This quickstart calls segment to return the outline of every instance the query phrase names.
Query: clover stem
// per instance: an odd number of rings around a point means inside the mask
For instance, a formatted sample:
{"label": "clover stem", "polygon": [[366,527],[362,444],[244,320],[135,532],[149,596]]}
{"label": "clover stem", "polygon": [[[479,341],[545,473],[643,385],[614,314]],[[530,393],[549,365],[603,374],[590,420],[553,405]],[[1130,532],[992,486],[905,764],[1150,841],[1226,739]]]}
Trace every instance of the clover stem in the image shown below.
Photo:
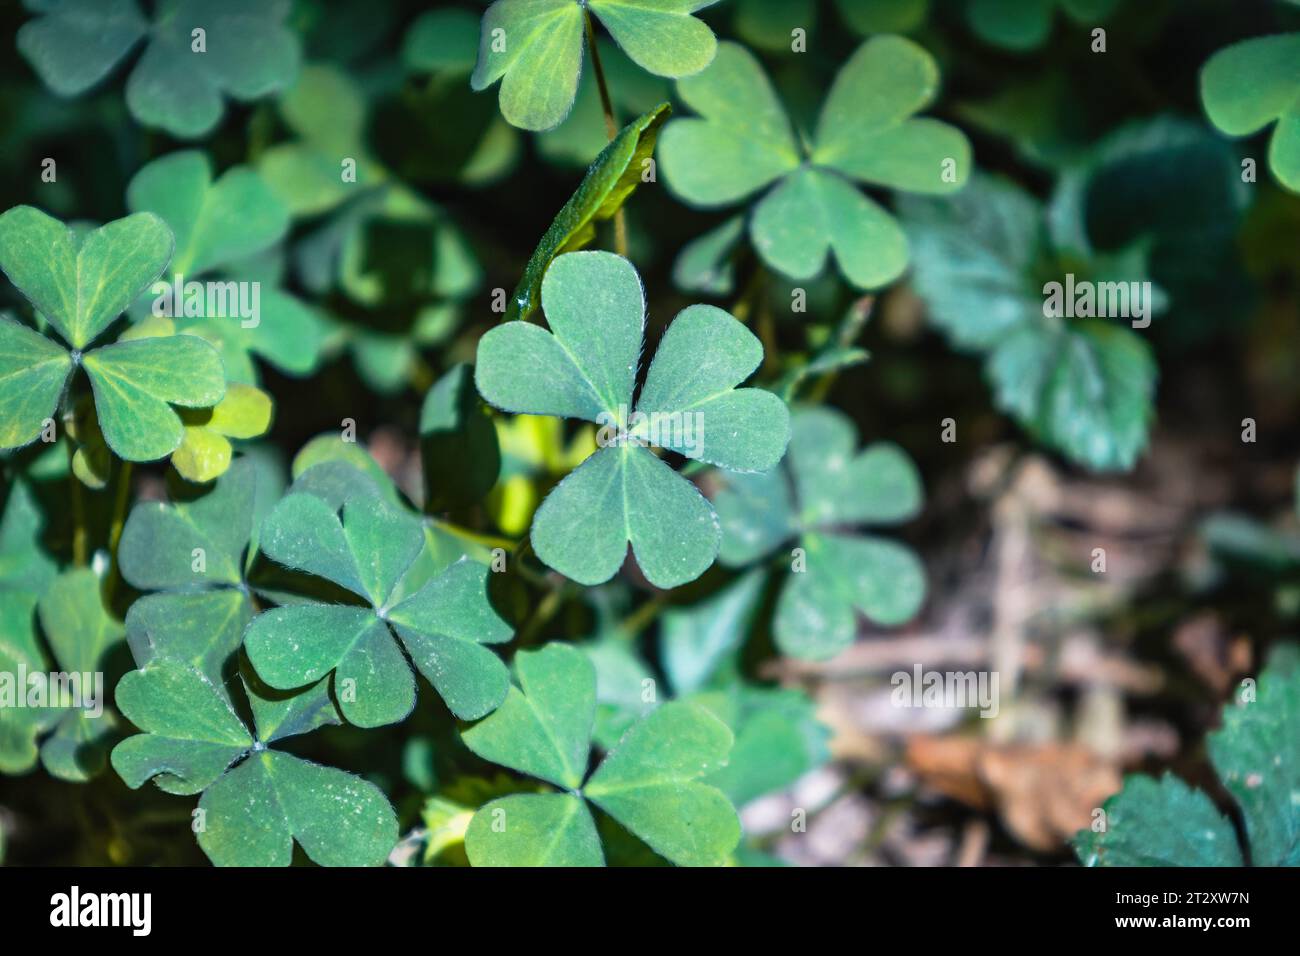
{"label": "clover stem", "polygon": [[621,625],[622,630],[631,635],[637,634],[655,620],[665,605],[665,600],[661,595],[648,600],[625,618]]}
{"label": "clover stem", "polygon": [[[865,295],[858,298],[850,307],[849,313],[837,332],[835,338],[835,344],[841,348],[847,348],[855,341],[871,315],[876,301],[874,296]],[[829,370],[817,378],[807,395],[809,400],[819,403],[825,400],[838,376],[837,370]]]}
{"label": "clover stem", "polygon": [[[601,101],[608,138],[612,142],[618,135],[618,126],[597,45],[593,22],[589,10],[584,9],[584,15],[587,44],[589,51]],[[615,251],[620,255],[626,257],[628,253],[627,229],[624,209],[620,206],[614,216],[615,238]]]}
{"label": "clover stem", "polygon": [[537,606],[535,612],[518,632],[519,647],[528,646],[538,633],[554,616],[561,606],[565,581],[561,578],[542,599]]}
{"label": "clover stem", "polygon": [[108,587],[112,589],[114,577],[118,570],[118,546],[124,525],[132,476],[133,466],[131,461],[123,460],[119,469],[113,510],[109,533],[109,551],[112,564],[108,578]]}
{"label": "clover stem", "polygon": [[[69,482],[73,517],[73,536],[72,541],[73,561],[76,566],[85,566],[87,562],[87,537],[84,505],[81,482],[72,469],[75,453],[72,440],[68,436],[66,444],[69,466],[68,478]],[[67,418],[65,416],[65,432]]]}
{"label": "clover stem", "polygon": [[507,538],[475,531],[451,522],[438,522],[442,527],[454,536],[483,545],[492,549],[500,548],[511,554],[519,546],[519,542],[513,541]]}

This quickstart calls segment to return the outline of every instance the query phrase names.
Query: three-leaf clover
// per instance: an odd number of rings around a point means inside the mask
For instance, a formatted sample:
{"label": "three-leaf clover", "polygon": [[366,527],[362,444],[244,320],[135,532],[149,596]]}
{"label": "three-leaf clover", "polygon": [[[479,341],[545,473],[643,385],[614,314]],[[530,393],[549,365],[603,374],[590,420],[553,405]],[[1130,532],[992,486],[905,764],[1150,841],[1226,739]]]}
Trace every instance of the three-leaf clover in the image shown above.
{"label": "three-leaf clover", "polygon": [[665,858],[680,865],[716,865],[724,863],[740,837],[740,825],[732,805],[719,790],[699,780],[725,765],[734,738],[726,725],[700,706],[679,702],[666,703],[632,726],[589,777],[587,771],[596,706],[596,674],[590,660],[570,646],[554,643],[539,650],[518,652],[513,663],[518,683],[495,712],[462,734],[465,744],[482,758],[544,781],[567,792],[511,795],[488,803],[475,814],[464,839],[471,864],[478,866],[603,866],[601,842],[588,803],[593,803]]}
{"label": "three-leaf clover", "polygon": [[[800,689],[756,686],[740,676],[739,658],[765,590],[765,573],[756,567],[705,600],[667,609],[662,616],[657,656],[674,698],[704,707],[730,727],[736,737],[727,764],[702,780],[720,789],[738,807],[762,795],[787,787],[808,771],[830,759],[826,744],[830,731],[816,720],[814,702]],[[598,638],[581,646],[597,672],[597,710],[595,738],[601,747],[612,748],[631,725],[659,705],[658,695],[647,692],[662,685],[651,668],[636,651],[633,636],[621,628],[605,628]]]}
{"label": "three-leaf clover", "polygon": [[[38,603],[29,591],[0,589],[0,695],[0,770],[9,773],[23,772],[35,762],[37,739],[53,728],[39,746],[40,761],[51,775],[72,782],[85,782],[101,770],[115,724],[103,679],[110,655],[123,639],[122,625],[104,609],[98,576],[87,567],[66,571],[48,584]],[[32,625],[32,610],[35,602],[42,635],[58,668],[53,668]],[[55,672],[65,676],[55,683],[48,676]],[[31,683],[39,678],[40,690]]]}
{"label": "three-leaf clover", "polygon": [[1069,19],[1080,25],[1094,27],[1109,17],[1120,4],[1120,0],[968,0],[966,11],[968,21],[973,31],[987,42],[1008,49],[1021,51],[1033,49],[1041,45],[1050,36],[1053,16],[1057,8],[1061,9]]}
{"label": "three-leaf clover", "polygon": [[[142,732],[121,742],[112,752],[113,767],[132,790],[153,779],[161,790],[182,796],[202,792],[195,818],[199,845],[217,866],[288,866],[295,840],[313,861],[326,866],[381,865],[398,839],[397,819],[385,795],[374,785],[351,774],[272,749],[269,745],[338,721],[324,681],[288,698],[261,695],[251,678],[243,683],[253,718],[251,725],[240,716],[227,690],[210,675],[167,653],[126,674],[115,689],[117,706]],[[160,638],[165,646],[171,637],[165,632]]]}
{"label": "three-leaf clover", "polygon": [[[1223,728],[1209,735],[1207,750],[1224,788],[1232,795],[1244,821],[1250,863],[1256,866],[1300,866],[1300,740],[1294,732],[1300,719],[1300,669],[1281,660],[1278,653],[1253,688],[1242,687],[1236,704],[1223,710]],[[1247,858],[1238,841],[1236,829],[1205,792],[1191,788],[1168,773],[1158,781],[1142,774],[1128,777],[1122,790],[1104,803],[1105,829],[1080,831],[1075,840],[1076,853],[1086,866],[1242,866]]]}
{"label": "three-leaf clover", "polygon": [[1231,136],[1238,137],[1250,135],[1276,122],[1269,148],[1269,164],[1279,182],[1292,192],[1300,192],[1300,33],[1250,38],[1218,51],[1204,64],[1200,79],[1201,97],[1207,115],[1216,128]]}
{"label": "three-leaf clover", "polygon": [[147,22],[135,0],[26,0],[26,5],[39,15],[18,30],[17,47],[49,88],[62,97],[81,95],[107,77],[141,40],[148,36],[148,46],[126,82],[126,102],[133,116],[143,125],[160,128],[180,138],[200,138],[218,124],[224,111],[223,96],[249,102],[282,89],[291,82],[299,67],[300,53],[297,37],[284,25],[290,9],[289,0],[160,0],[153,23]]}
{"label": "three-leaf clover", "polygon": [[665,331],[634,406],[633,397],[644,334],[645,300],[639,275],[629,261],[606,252],[576,252],[557,257],[543,279],[541,296],[550,331],[522,321],[507,322],[489,331],[479,342],[476,375],[479,391],[489,403],[510,412],[583,419],[601,425],[600,447],[550,493],[534,516],[530,540],[543,562],[584,585],[609,580],[625,562],[629,542],[644,575],[657,586],[668,589],[696,578],[713,563],[719,544],[718,522],[708,502],[691,483],[651,450],[652,445],[737,472],[770,470],[783,456],[789,435],[788,411],[779,397],[758,388],[737,388],[762,362],[763,348],[757,338],[730,314],[705,304],[685,308]]}
{"label": "three-leaf clover", "polygon": [[127,461],[150,461],[172,454],[185,438],[182,420],[170,405],[204,409],[219,403],[227,386],[221,358],[209,343],[193,335],[147,336],[89,349],[125,309],[163,272],[174,246],[169,228],[156,216],[146,213],[131,215],[83,234],[29,206],[18,206],[0,216],[0,267],[68,347],[13,321],[0,319],[0,448],[18,448],[36,439],[57,407],[75,367],[83,368],[92,385],[99,427],[111,451]]}
{"label": "three-leaf clover", "polygon": [[803,407],[792,413],[790,451],[786,468],[762,475],[727,476],[727,486],[713,497],[724,532],[720,561],[733,567],[745,566],[775,552],[784,543],[798,535],[790,572],[777,603],[773,627],[778,648],[791,656],[810,659],[829,659],[852,643],[856,632],[855,611],[884,626],[901,625],[915,614],[925,594],[924,568],[908,546],[851,530],[860,525],[891,525],[913,518],[921,507],[922,489],[915,466],[901,449],[889,443],[877,442],[855,454],[857,438],[853,423],[841,413],[826,407]]}
{"label": "three-leaf clover", "polygon": [[797,134],[758,60],[740,45],[723,42],[713,63],[702,74],[677,82],[679,97],[700,116],[675,119],[664,129],[659,153],[669,188],[691,205],[726,207],[772,187],[756,204],[748,225],[752,244],[765,263],[794,280],[817,277],[831,252],[846,280],[863,289],[883,286],[900,276],[908,263],[908,242],[900,226],[882,207],[862,193],[854,182],[929,195],[953,192],[964,185],[970,168],[970,147],[963,133],[948,124],[915,114],[933,101],[938,87],[938,68],[926,50],[901,36],[879,36],[866,41],[841,68],[826,99],[810,143]]}
{"label": "three-leaf clover", "polygon": [[[210,159],[197,149],[169,154],[144,166],[129,182],[126,203],[133,212],[152,212],[165,221],[175,236],[175,253],[161,283],[137,305],[173,319],[181,330],[205,337],[222,353],[229,381],[257,384],[257,374],[250,357],[254,354],[290,375],[306,375],[316,367],[326,331],[323,323],[310,308],[289,294],[268,287],[246,267],[246,260],[275,246],[289,230],[289,210],[255,170],[240,165],[230,168],[214,181]],[[223,277],[198,287],[187,284],[215,273]],[[210,303],[218,313],[207,314]]]}
{"label": "three-leaf clover", "polygon": [[629,58],[642,68],[658,76],[676,78],[698,73],[710,64],[718,45],[710,28],[692,14],[717,0],[496,0],[483,16],[478,57],[470,84],[481,91],[501,79],[499,102],[502,114],[513,126],[536,131],[552,129],[566,118],[577,94],[582,67],[588,11],[600,20]]}
{"label": "three-leaf clover", "polygon": [[[327,462],[305,472],[261,524],[260,551],[281,564],[339,586],[341,604],[308,597],[262,612],[248,626],[244,639],[246,652],[258,675],[274,688],[289,690],[313,683],[333,673],[335,694],[344,717],[354,725],[373,727],[401,721],[415,705],[415,682],[402,647],[456,716],[473,720],[491,711],[504,698],[509,679],[504,663],[484,645],[508,640],[513,632],[488,602],[486,565],[464,558],[408,594],[404,580],[425,548],[425,534],[419,518],[388,502],[362,474],[344,465]],[[321,475],[333,501],[312,491],[315,475]],[[351,472],[353,480],[331,476],[329,469]]]}
{"label": "three-leaf clover", "polygon": [[984,355],[997,406],[1013,416],[1038,440],[1079,463],[1099,471],[1130,469],[1147,443],[1157,371],[1148,343],[1129,326],[1129,318],[1068,317],[1048,307],[1048,284],[1070,282],[1080,288],[1123,290],[1134,307],[1141,303],[1153,313],[1164,307],[1160,293],[1146,278],[1145,256],[1139,246],[1106,257],[1060,247],[1048,229],[1041,204],[1017,187],[1000,179],[976,177],[966,191],[946,201],[910,199],[901,208],[915,251],[914,283],[933,319],[957,347]]}

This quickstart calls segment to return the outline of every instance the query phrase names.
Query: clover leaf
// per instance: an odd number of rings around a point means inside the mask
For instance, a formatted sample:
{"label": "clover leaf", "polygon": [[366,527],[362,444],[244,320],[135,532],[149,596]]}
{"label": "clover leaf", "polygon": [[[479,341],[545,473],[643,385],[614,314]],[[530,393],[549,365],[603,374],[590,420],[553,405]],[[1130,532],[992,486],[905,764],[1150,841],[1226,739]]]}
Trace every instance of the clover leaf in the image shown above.
{"label": "clover leaf", "polygon": [[38,16],[18,29],[17,47],[51,90],[66,98],[84,93],[108,76],[146,35],[149,44],[128,78],[125,100],[133,116],[145,126],[160,128],[180,138],[197,138],[211,131],[223,117],[223,95],[243,102],[257,99],[287,87],[298,70],[300,55],[298,40],[285,24],[291,3],[282,0],[160,0],[152,25],[144,18],[135,0],[27,0],[27,6]]}
{"label": "clover leaf", "polygon": [[1201,99],[1208,117],[1215,127],[1233,137],[1248,136],[1276,122],[1268,153],[1270,167],[1280,183],[1292,192],[1300,192],[1300,32],[1247,39],[1218,51],[1203,66],[1200,78]]}
{"label": "clover leaf", "polygon": [[901,276],[908,262],[908,242],[900,226],[882,207],[859,191],[855,182],[910,192],[941,194],[961,189],[970,171],[970,147],[962,132],[942,122],[914,115],[933,101],[938,87],[938,68],[926,50],[901,36],[879,36],[866,41],[841,68],[824,103],[810,144],[797,134],[758,60],[741,46],[724,42],[708,70],[677,83],[679,97],[700,116],[676,119],[665,128],[659,153],[669,189],[689,204],[706,207],[729,206],[772,187],[754,206],[748,230],[755,250],[769,266],[797,281],[817,277],[831,252],[847,281],[862,289],[880,287]]}
{"label": "clover leaf", "polygon": [[1080,25],[1092,27],[1107,19],[1120,4],[1120,0],[968,0],[966,12],[971,29],[980,37],[989,43],[1008,49],[1020,51],[1033,49],[1043,44],[1050,34],[1054,12],[1059,7],[1069,19]]}
{"label": "clover leaf", "polygon": [[640,278],[630,261],[606,252],[577,252],[557,257],[543,279],[541,296],[550,331],[524,322],[508,322],[489,331],[479,342],[475,381],[484,399],[505,411],[582,419],[600,424],[608,440],[551,492],[534,516],[530,538],[539,559],[570,578],[587,585],[608,581],[625,562],[629,542],[644,575],[657,586],[667,588],[695,579],[713,563],[720,537],[713,510],[694,486],[649,449],[650,444],[731,470],[762,471],[779,462],[788,440],[788,413],[781,399],[757,388],[736,388],[761,364],[763,349],[758,339],[726,311],[700,304],[683,310],[665,332],[634,407],[633,394],[644,336],[645,304]]}
{"label": "clover leaf", "polygon": [[[387,180],[388,173],[376,162],[364,143],[367,105],[363,91],[341,68],[314,64],[303,69],[296,82],[278,100],[279,113],[297,138],[271,146],[258,159],[258,172],[295,217],[316,215],[337,207],[360,190]],[[341,164],[350,158],[355,164],[355,182],[344,181]]]}
{"label": "clover leaf", "polygon": [[[916,251],[914,284],[934,320],[957,347],[983,355],[997,406],[1014,417],[1036,439],[1074,461],[1099,471],[1130,469],[1147,443],[1157,371],[1149,345],[1120,318],[1069,318],[1047,308],[1047,282],[1074,283],[1078,280],[1104,291],[1108,286],[1126,292],[1147,279],[1145,256],[1140,246],[1112,255],[1080,259],[1077,251],[1057,247],[1047,229],[1041,204],[1017,187],[999,179],[977,177],[964,193],[943,202],[912,199],[902,205],[903,216]],[[1152,285],[1137,298],[1153,313],[1163,309],[1162,293]]]}
{"label": "clover leaf", "polygon": [[145,665],[161,652],[208,676],[219,687],[228,675],[227,666],[240,646],[244,629],[255,612],[248,576],[256,553],[256,522],[269,508],[268,501],[276,492],[251,459],[241,457],[208,489],[175,487],[172,502],[138,502],[123,527],[117,560],[125,580],[138,590],[150,592],[133,603],[126,617],[127,637],[138,665]]}
{"label": "clover leaf", "polygon": [[[17,774],[31,768],[37,756],[37,740],[43,737],[39,749],[40,761],[51,775],[70,782],[85,782],[102,770],[115,723],[102,678],[110,656],[123,637],[122,625],[104,609],[98,577],[88,567],[66,571],[47,584],[38,602],[31,591],[0,589],[0,672],[6,679],[0,682],[0,771]],[[43,643],[33,628],[32,610],[37,610]],[[58,685],[48,679],[53,672],[67,677]],[[56,665],[53,669],[43,647],[48,647]],[[31,682],[38,674],[44,682],[38,688]]]}
{"label": "clover leaf", "polygon": [[631,60],[652,74],[675,79],[702,71],[713,58],[718,44],[710,28],[691,14],[717,0],[657,0],[653,3],[613,0],[498,0],[483,15],[478,60],[470,84],[481,91],[501,79],[499,102],[503,117],[515,127],[536,131],[552,129],[568,116],[578,92],[585,43],[584,34],[587,12],[595,15]]}
{"label": "clover leaf", "polygon": [[[828,729],[816,720],[814,704],[802,690],[767,687],[751,683],[740,675],[739,658],[764,593],[765,575],[762,569],[751,570],[706,599],[668,609],[662,614],[657,656],[674,698],[706,708],[731,728],[736,738],[727,764],[703,781],[721,789],[736,806],[791,785],[806,772],[828,761]],[[646,692],[659,686],[653,671],[635,651],[635,643],[621,629],[611,629],[582,647],[597,671],[597,713],[595,738],[601,746],[612,747],[627,729],[659,705],[658,696]]]}
{"label": "clover leaf", "polygon": [[126,674],[116,688],[117,707],[143,732],[120,743],[112,752],[113,767],[133,790],[152,778],[166,792],[183,795],[202,792],[195,817],[199,846],[217,866],[289,866],[295,840],[315,863],[327,866],[381,865],[398,838],[397,819],[383,791],[358,777],[269,747],[285,738],[338,722],[323,681],[288,699],[261,696],[252,680],[244,681],[255,730],[241,718],[226,691],[209,676],[172,659],[158,659]]}
{"label": "clover leaf", "polygon": [[[1222,728],[1209,735],[1207,750],[1224,788],[1232,795],[1243,820],[1250,863],[1256,866],[1299,866],[1300,850],[1300,743],[1294,731],[1300,718],[1300,670],[1286,666],[1277,653],[1249,696],[1243,691],[1236,704],[1224,709]],[[1236,829],[1205,792],[1191,788],[1168,773],[1159,780],[1137,774],[1126,779],[1122,790],[1104,803],[1104,830],[1081,830],[1074,840],[1079,860],[1088,866],[1242,866],[1247,854],[1238,842]]]}
{"label": "clover leaf", "polygon": [[465,835],[467,855],[474,866],[603,866],[604,856],[589,802],[603,810],[663,857],[678,865],[716,865],[724,863],[740,837],[739,820],[725,795],[699,779],[725,765],[733,738],[727,726],[701,707],[681,702],[667,703],[633,726],[588,777],[587,769],[596,704],[596,673],[582,652],[562,644],[551,644],[537,651],[519,651],[514,664],[517,681],[498,710],[461,734],[466,745],[480,757],[552,784],[568,792],[512,795],[489,802],[477,811]]}
{"label": "clover leaf", "polygon": [[[401,721],[415,705],[415,682],[402,647],[456,716],[473,720],[491,711],[504,698],[509,677],[500,659],[483,645],[508,641],[512,631],[487,601],[487,566],[464,558],[407,595],[404,580],[425,548],[425,534],[419,518],[385,501],[376,487],[348,467],[326,463],[304,472],[262,523],[259,542],[262,552],[282,565],[338,585],[351,603],[327,603],[308,596],[261,613],[249,624],[244,637],[246,652],[258,675],[272,687],[287,690],[313,683],[333,673],[335,697],[346,720],[359,726],[373,727]],[[329,479],[320,488],[326,494],[342,489],[329,500],[311,491],[316,475]],[[341,467],[354,476],[331,476],[329,470]]]}
{"label": "clover leaf", "polygon": [[777,645],[785,654],[806,659],[828,659],[850,645],[856,633],[855,610],[881,626],[898,626],[913,617],[925,594],[924,569],[912,550],[892,541],[849,531],[859,525],[892,525],[914,517],[921,507],[922,489],[914,464],[898,446],[878,442],[855,454],[856,431],[845,415],[825,407],[802,407],[792,413],[788,476],[779,469],[766,474],[726,476],[726,486],[713,497],[724,535],[719,560],[727,566],[743,567],[773,553],[796,535],[799,546],[777,604],[773,626]]}
{"label": "clover leaf", "polygon": [[[250,355],[257,355],[280,370],[293,375],[304,375],[316,368],[325,333],[324,324],[309,307],[285,292],[267,288],[246,266],[245,260],[268,250],[284,237],[289,227],[289,210],[257,172],[247,166],[233,166],[214,181],[211,163],[204,153],[193,150],[171,153],[144,166],[127,186],[127,206],[134,212],[152,212],[165,221],[175,235],[176,252],[153,298],[156,303],[163,291],[168,308],[160,313],[171,317],[181,330],[205,337],[222,352],[231,381],[257,383]],[[186,284],[217,272],[223,279],[209,280],[208,287],[221,295],[195,296]],[[256,303],[257,314],[245,315],[240,308]],[[150,306],[148,296],[137,305]],[[208,314],[209,305],[216,307],[217,314]]]}
{"label": "clover leaf", "polygon": [[220,401],[226,391],[222,359],[208,343],[194,336],[145,337],[87,349],[163,270],[172,254],[172,236],[166,225],[154,214],[135,214],[81,234],[30,206],[17,206],[0,215],[0,268],[72,351],[19,323],[0,317],[0,448],[18,448],[36,439],[58,405],[73,369],[83,367],[93,389],[98,422],[108,446],[121,458],[134,461],[156,460],[174,452],[184,437],[183,421],[171,407],[208,408]]}
{"label": "clover leaf", "polygon": [[[597,82],[592,71],[583,71],[572,110],[559,126],[536,135],[536,144],[541,155],[552,162],[586,168],[608,144],[610,139]],[[642,71],[613,43],[601,38],[597,42],[614,115],[639,115],[650,112],[670,98],[670,88],[667,81]]]}
{"label": "clover leaf", "polygon": [[612,219],[641,182],[642,165],[651,155],[661,128],[672,108],[665,103],[655,107],[631,122],[601,150],[576,190],[551,223],[528,262],[507,309],[507,319],[527,318],[538,308],[543,278],[557,256],[583,248],[595,239],[595,223]]}
{"label": "clover leaf", "polygon": [[706,782],[722,791],[735,806],[741,807],[762,796],[788,788],[810,771],[828,762],[830,729],[816,719],[816,703],[801,689],[756,686],[737,681],[718,689],[696,694],[686,698],[706,707],[733,730],[735,739],[728,764],[706,778]]}

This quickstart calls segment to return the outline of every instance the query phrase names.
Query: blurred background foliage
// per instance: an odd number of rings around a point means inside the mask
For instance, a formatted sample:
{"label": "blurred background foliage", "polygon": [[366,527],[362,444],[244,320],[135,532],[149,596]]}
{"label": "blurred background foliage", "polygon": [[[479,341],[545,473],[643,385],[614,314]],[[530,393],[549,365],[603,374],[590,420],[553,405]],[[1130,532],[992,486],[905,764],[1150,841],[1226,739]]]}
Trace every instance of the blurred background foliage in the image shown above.
{"label": "blurred background foliage", "polygon": [[[521,646],[556,637],[586,641],[601,675],[597,742],[618,739],[646,674],[664,675],[674,694],[702,693],[687,648],[719,618],[735,633],[753,632],[736,665],[767,686],[740,685],[720,707],[775,723],[752,734],[754,778],[737,773],[721,784],[745,809],[745,859],[822,863],[1054,863],[1069,859],[1066,841],[1129,769],[1171,767],[1215,793],[1200,741],[1234,682],[1294,627],[1300,611],[1300,535],[1294,475],[1300,436],[1300,196],[1281,187],[1265,163],[1268,133],[1229,140],[1204,117],[1198,75],[1212,53],[1238,40],[1300,28],[1300,7],[1271,0],[1024,0],[1013,15],[995,0],[727,0],[700,12],[720,38],[738,40],[760,57],[798,129],[810,131],[831,79],[866,36],[904,32],[937,58],[943,87],[929,113],[966,131],[979,173],[1014,182],[1072,249],[1105,258],[1139,246],[1167,304],[1145,333],[1158,368],[1149,446],[1138,442],[1119,473],[1096,475],[1033,441],[1034,429],[1000,413],[978,358],[953,348],[912,281],[925,265],[875,296],[850,288],[831,267],[806,287],[807,313],[792,312],[792,282],[756,268],[746,252],[705,257],[705,277],[678,254],[732,214],[694,210],[657,187],[638,189],[626,206],[631,256],[647,285],[648,351],[677,310],[703,299],[748,315],[768,345],[763,378],[802,377],[809,358],[837,347],[866,350],[816,369],[804,393],[846,412],[865,441],[894,441],[918,464],[926,506],[897,533],[923,557],[931,594],[916,620],[895,632],[860,622],[860,643],[829,663],[776,662],[770,623],[780,581],[719,568],[667,595],[629,573],[588,592],[565,591]],[[297,368],[259,362],[257,379],[276,400],[275,421],[258,454],[285,466],[308,441],[352,418],[371,456],[417,503],[427,494],[418,470],[423,407],[430,385],[474,356],[477,339],[498,321],[493,292],[514,289],[537,242],[607,138],[589,70],[567,121],[542,135],[513,129],[499,116],[496,92],[469,90],[483,5],[386,0],[294,0],[286,22],[302,41],[302,67],[285,93],[247,103],[227,99],[216,126],[194,142],[132,120],[120,71],[80,98],[54,97],[11,43],[30,11],[4,0],[0,20],[11,53],[0,61],[0,209],[31,202],[62,220],[104,222],[127,214],[127,184],[149,162],[181,148],[202,148],[218,174],[238,165],[258,171],[293,218],[284,237],[226,270],[272,283],[320,325],[317,353]],[[407,861],[463,862],[460,836],[474,807],[523,786],[467,755],[437,697],[424,694],[411,719],[380,734],[342,726],[314,735],[302,752],[368,775],[392,797],[403,824]],[[6,862],[191,863],[203,860],[188,834],[189,808],[149,787],[132,793],[111,773],[78,787],[40,775],[0,779],[0,830]],[[546,490],[593,449],[591,429],[524,417],[497,421],[502,473],[484,503],[455,508],[450,517],[486,536],[521,537]],[[888,674],[920,662],[929,668],[991,664],[1003,672],[1003,712],[995,722],[888,708]],[[620,124],[673,95],[673,84],[637,69],[604,37],[601,52]],[[360,191],[339,189],[335,155],[356,157]],[[620,834],[605,838],[612,858],[641,859],[649,852]],[[788,834],[790,807],[809,809],[809,833]],[[50,538],[67,540],[66,514],[52,505]],[[790,52],[791,26],[808,28],[807,53]],[[1106,52],[1091,52],[1093,22],[1106,28]],[[1106,549],[1106,574],[1088,573],[1094,548]],[[57,182],[39,181],[44,158],[58,159]],[[1242,182],[1242,159],[1259,160],[1255,182]],[[142,491],[159,486],[161,471],[142,469]],[[613,226],[602,223],[596,247],[611,248]],[[957,422],[957,441],[939,440],[946,418]],[[1256,441],[1242,442],[1244,418],[1257,422]],[[0,307],[20,305],[6,285]]]}

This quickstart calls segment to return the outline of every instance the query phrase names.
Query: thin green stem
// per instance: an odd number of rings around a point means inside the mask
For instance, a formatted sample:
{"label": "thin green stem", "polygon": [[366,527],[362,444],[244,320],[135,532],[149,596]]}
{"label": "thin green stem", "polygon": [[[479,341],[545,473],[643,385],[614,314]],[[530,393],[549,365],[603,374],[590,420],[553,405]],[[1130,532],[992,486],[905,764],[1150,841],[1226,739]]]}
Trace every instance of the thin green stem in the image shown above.
{"label": "thin green stem", "polygon": [[108,543],[110,558],[110,568],[106,578],[106,599],[110,600],[119,574],[118,548],[127,513],[133,469],[133,463],[124,459],[118,468],[114,502],[109,532]]}
{"label": "thin green stem", "polygon": [[[584,10],[584,15],[587,44],[591,57],[593,72],[596,79],[608,137],[611,142],[616,138],[619,128],[608,86],[599,53],[593,22],[589,11]],[[614,216],[615,238],[615,251],[625,258],[628,254],[628,239],[625,213],[621,205]]]}
{"label": "thin green stem", "polygon": [[519,631],[518,635],[520,647],[528,646],[540,631],[555,615],[561,607],[566,583],[563,579],[558,579],[549,592],[542,598],[533,614]]}
{"label": "thin green stem", "polygon": [[655,620],[666,605],[666,600],[661,596],[657,596],[646,601],[624,619],[620,627],[627,633],[634,636]]}
{"label": "thin green stem", "polygon": [[76,566],[85,566],[87,562],[87,534],[83,493],[81,482],[72,469],[75,452],[72,439],[68,433],[68,425],[71,413],[66,413],[64,418],[65,426],[65,444],[67,452],[69,468],[68,477],[70,488],[73,522],[72,548],[73,562]]}

